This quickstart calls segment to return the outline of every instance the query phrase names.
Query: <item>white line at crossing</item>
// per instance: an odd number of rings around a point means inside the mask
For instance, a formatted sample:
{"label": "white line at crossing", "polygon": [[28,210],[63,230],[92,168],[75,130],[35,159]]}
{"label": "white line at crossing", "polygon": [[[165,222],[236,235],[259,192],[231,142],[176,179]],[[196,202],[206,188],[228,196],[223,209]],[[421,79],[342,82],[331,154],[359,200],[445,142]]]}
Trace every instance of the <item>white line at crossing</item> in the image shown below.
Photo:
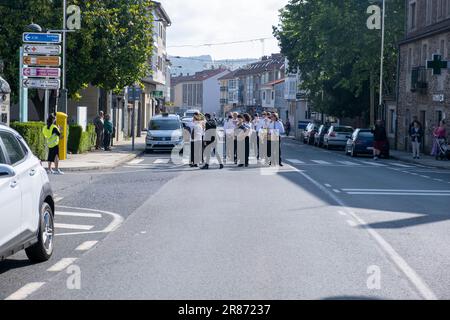
{"label": "white line at crossing", "polygon": [[355,162],[345,161],[339,161],[337,162],[344,165],[353,166],[361,166],[361,164]]}
{"label": "white line at crossing", "polygon": [[62,271],[74,263],[77,259],[78,258],[63,258],[58,262],[47,270],[49,272],[58,272]]}
{"label": "white line at crossing", "polygon": [[139,164],[145,161],[143,160],[145,159],[136,159],[134,160],[133,160],[128,163],[130,165],[134,165]]}
{"label": "white line at crossing", "polygon": [[76,248],[76,251],[87,251],[91,249],[96,245],[97,245],[98,241],[87,241],[83,243]]}
{"label": "white line at crossing", "polygon": [[287,159],[285,160],[294,164],[304,164],[304,162],[296,159]]}
{"label": "white line at crossing", "polygon": [[87,213],[69,212],[63,212],[57,211],[55,215],[57,216],[74,217],[93,218],[102,218],[102,216],[101,214],[91,213]]}
{"label": "white line at crossing", "polygon": [[34,283],[29,283],[24,286],[6,298],[5,300],[11,300],[15,301],[16,300],[23,300],[25,299],[33,293],[38,290],[44,285],[45,285],[45,282],[36,282]]}
{"label": "white line at crossing", "polygon": [[320,160],[310,160],[313,162],[317,164],[324,165],[331,165],[331,163],[326,161]]}
{"label": "white line at crossing", "polygon": [[168,164],[170,160],[171,159],[158,159],[154,161],[154,164]]}
{"label": "white line at crossing", "polygon": [[365,161],[361,161],[365,164],[379,167],[386,167],[386,165],[375,162]]}
{"label": "white line at crossing", "polygon": [[67,224],[55,223],[54,226],[55,228],[60,229],[79,230],[83,230],[88,231],[93,229],[95,227],[91,225],[85,225]]}

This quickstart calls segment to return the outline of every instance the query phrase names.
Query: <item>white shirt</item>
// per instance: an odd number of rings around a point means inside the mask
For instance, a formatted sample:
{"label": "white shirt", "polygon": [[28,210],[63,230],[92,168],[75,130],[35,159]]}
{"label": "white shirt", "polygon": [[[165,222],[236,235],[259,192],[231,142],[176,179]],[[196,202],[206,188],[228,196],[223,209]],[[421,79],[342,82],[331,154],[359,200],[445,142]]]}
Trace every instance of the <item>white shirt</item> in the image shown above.
{"label": "white shirt", "polygon": [[285,129],[283,123],[280,121],[274,122],[272,121],[269,126],[271,133],[275,133],[281,135],[281,134],[285,134]]}
{"label": "white shirt", "polygon": [[191,128],[192,129],[194,134],[193,137],[193,141],[202,141],[203,139],[204,132],[203,127],[200,122],[193,122],[193,124]]}

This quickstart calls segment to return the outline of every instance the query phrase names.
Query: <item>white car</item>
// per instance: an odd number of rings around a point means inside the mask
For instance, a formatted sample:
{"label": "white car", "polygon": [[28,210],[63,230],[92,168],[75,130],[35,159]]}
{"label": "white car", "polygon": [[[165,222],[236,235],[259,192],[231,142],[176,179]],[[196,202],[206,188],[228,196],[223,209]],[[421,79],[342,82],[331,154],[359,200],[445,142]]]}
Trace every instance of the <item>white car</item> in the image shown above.
{"label": "white car", "polygon": [[183,138],[182,123],[178,115],[163,114],[154,117],[150,120],[147,133],[146,140],[146,152],[159,151],[172,151],[176,147],[183,146]]}
{"label": "white car", "polygon": [[33,262],[40,262],[47,261],[52,256],[54,247],[54,214],[55,210],[52,190],[45,169],[41,166],[40,161],[32,152],[21,136],[15,131],[4,125],[0,124],[0,261],[24,249],[29,259]]}

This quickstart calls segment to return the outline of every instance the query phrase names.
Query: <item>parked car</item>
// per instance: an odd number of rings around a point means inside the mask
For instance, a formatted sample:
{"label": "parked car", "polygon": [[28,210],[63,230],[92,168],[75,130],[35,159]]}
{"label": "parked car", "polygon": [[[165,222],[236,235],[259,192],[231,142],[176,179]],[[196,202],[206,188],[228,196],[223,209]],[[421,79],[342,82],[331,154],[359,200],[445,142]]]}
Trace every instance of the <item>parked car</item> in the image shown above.
{"label": "parked car", "polygon": [[[352,135],[349,138],[347,142],[345,151],[347,155],[351,155],[352,157],[356,157],[359,155],[373,155],[374,136],[371,129],[356,129]],[[383,147],[381,156],[385,158],[390,158],[390,147],[388,141]]]}
{"label": "parked car", "polygon": [[197,109],[190,109],[185,112],[184,115],[181,120],[184,124],[188,126],[191,122],[192,123],[194,115],[197,113],[201,113],[201,111]]}
{"label": "parked car", "polygon": [[15,131],[4,125],[0,125],[0,261],[24,249],[29,260],[33,262],[40,262],[47,261],[52,256],[54,248],[54,215],[55,211],[53,195],[47,174],[40,161],[32,152],[21,136]]}
{"label": "parked car", "polygon": [[182,123],[178,115],[163,114],[152,118],[149,123],[146,140],[146,152],[159,151],[172,151],[175,147],[183,144],[183,138]]}
{"label": "parked car", "polygon": [[331,126],[328,131],[326,135],[325,133],[324,140],[324,144],[325,148],[329,149],[333,147],[340,148],[345,148],[349,136],[353,133],[354,129],[352,127],[346,126]]}
{"label": "parked car", "polygon": [[329,126],[327,125],[321,125],[319,128],[317,133],[315,134],[314,145],[318,147],[322,147],[323,146],[324,138],[325,134],[328,132],[329,128]]}
{"label": "parked car", "polygon": [[303,133],[303,143],[311,145],[314,144],[314,138],[319,128],[319,126],[315,123],[309,123],[306,128],[306,129]]}

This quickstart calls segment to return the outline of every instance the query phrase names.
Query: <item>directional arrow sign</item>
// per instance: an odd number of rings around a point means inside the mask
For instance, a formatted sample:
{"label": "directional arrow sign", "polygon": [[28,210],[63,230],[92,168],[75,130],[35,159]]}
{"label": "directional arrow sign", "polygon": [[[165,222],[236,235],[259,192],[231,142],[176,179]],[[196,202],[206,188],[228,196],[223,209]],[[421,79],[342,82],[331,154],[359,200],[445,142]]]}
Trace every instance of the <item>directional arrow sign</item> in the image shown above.
{"label": "directional arrow sign", "polygon": [[24,52],[28,54],[47,55],[60,55],[62,51],[60,45],[34,45],[26,44],[28,45],[24,45]]}
{"label": "directional arrow sign", "polygon": [[25,65],[35,65],[54,66],[60,66],[61,64],[61,58],[56,56],[25,56],[23,59]]}
{"label": "directional arrow sign", "polygon": [[23,42],[30,43],[61,43],[61,34],[41,33],[24,33],[23,36]]}
{"label": "directional arrow sign", "polygon": [[35,89],[43,89],[58,90],[60,87],[60,80],[52,79],[27,79],[23,80],[23,86],[24,88]]}
{"label": "directional arrow sign", "polygon": [[23,68],[23,76],[28,77],[44,77],[59,78],[61,75],[61,70],[58,68]]}

